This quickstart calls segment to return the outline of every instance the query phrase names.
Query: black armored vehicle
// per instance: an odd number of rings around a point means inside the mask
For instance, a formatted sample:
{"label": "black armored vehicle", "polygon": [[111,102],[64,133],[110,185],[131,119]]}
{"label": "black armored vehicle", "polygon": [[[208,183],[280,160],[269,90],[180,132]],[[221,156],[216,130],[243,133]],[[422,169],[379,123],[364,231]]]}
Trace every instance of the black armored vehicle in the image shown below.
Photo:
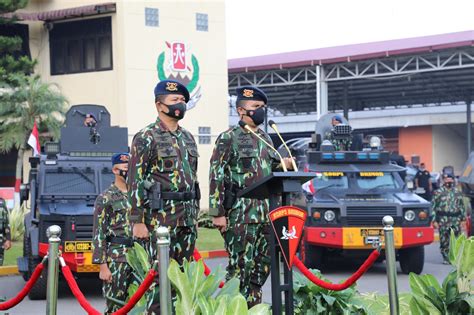
{"label": "black armored vehicle", "polygon": [[[36,266],[46,254],[48,249],[47,228],[53,224],[61,227],[61,248],[63,257],[71,269],[78,277],[90,275],[99,271],[98,265],[92,264],[92,243],[94,203],[97,196],[111,184],[114,178],[111,169],[111,156],[115,153],[128,151],[128,136],[126,128],[111,126],[110,114],[104,106],[96,105],[75,105],[70,108],[66,115],[65,125],[61,128],[60,142],[49,142],[44,144],[44,153],[39,157],[30,158],[29,184],[21,190],[22,200],[30,199],[31,211],[25,215],[25,227],[23,257],[18,257],[18,267],[26,282]],[[32,299],[44,299],[46,292],[46,277],[44,273],[28,295]]]}
{"label": "black armored vehicle", "polygon": [[[305,265],[314,268],[321,268],[332,256],[365,257],[377,245],[383,243],[383,233],[382,218],[388,214],[394,218],[394,233],[397,256],[404,273],[414,272],[421,273],[424,263],[424,246],[433,242],[434,236],[433,229],[430,225],[430,203],[409,191],[399,174],[406,169],[390,162],[389,152],[382,151],[380,137],[371,137],[365,140],[361,135],[354,134],[345,118],[342,124],[332,127],[331,122],[331,114],[321,117],[317,124],[316,131],[306,149],[305,170],[316,175],[314,179],[304,185],[306,193],[308,215],[300,253]],[[334,149],[336,140],[345,143],[344,151]]]}

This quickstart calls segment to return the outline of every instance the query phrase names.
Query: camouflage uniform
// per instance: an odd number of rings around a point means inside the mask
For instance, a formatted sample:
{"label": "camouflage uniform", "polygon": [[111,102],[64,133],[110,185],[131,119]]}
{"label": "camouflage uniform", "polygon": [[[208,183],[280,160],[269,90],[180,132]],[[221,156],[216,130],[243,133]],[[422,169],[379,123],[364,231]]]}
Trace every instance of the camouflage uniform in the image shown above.
{"label": "camouflage uniform", "polygon": [[[145,223],[150,233],[150,242],[148,242],[147,250],[152,260],[157,260],[156,240],[157,242],[156,227],[161,226],[169,227],[170,235],[170,258],[177,260],[181,265],[184,259],[190,259],[194,250],[197,233],[196,225],[199,208],[199,202],[196,195],[198,153],[196,143],[191,133],[181,127],[174,131],[170,131],[166,125],[158,117],[156,121],[143,129],[135,135],[131,148],[128,183],[129,189],[129,198],[131,205],[131,212],[130,219],[131,223]],[[145,187],[145,181],[161,183],[163,203],[163,209],[151,210]],[[149,311],[159,313],[159,302],[154,300]]]}
{"label": "camouflage uniform", "polygon": [[120,300],[126,302],[128,295],[128,288],[133,279],[131,267],[127,264],[126,255],[128,245],[118,243],[113,238],[128,240],[131,242],[131,232],[128,217],[129,206],[127,194],[121,191],[113,184],[97,198],[95,204],[94,218],[93,259],[93,263],[98,264],[107,263],[112,275],[112,279],[111,283],[103,282],[103,293],[106,300],[106,314],[111,314],[122,306],[116,303],[112,299]]}
{"label": "camouflage uniform", "polygon": [[331,132],[326,132],[324,139],[325,140],[329,140],[333,144],[335,151],[349,151],[352,144],[352,140],[350,139],[335,139],[333,133]]}
{"label": "camouflage uniform", "polygon": [[3,246],[6,240],[10,241],[11,239],[10,227],[9,222],[9,215],[5,200],[2,198],[0,198],[0,266],[4,265],[3,264],[4,256],[4,251]]}
{"label": "camouflage uniform", "polygon": [[[210,186],[209,199],[210,209],[209,214],[216,217],[225,216],[228,221],[227,229],[223,234],[226,249],[229,254],[229,262],[227,268],[227,280],[233,277],[240,277],[240,291],[246,298],[250,306],[261,302],[262,294],[261,288],[265,282],[270,272],[270,259],[268,251],[268,245],[270,229],[268,215],[269,201],[244,198],[237,198],[230,209],[224,209],[225,188],[232,182],[237,191],[243,189],[260,179],[266,176],[279,167],[280,162],[275,153],[253,135],[239,126],[235,126],[221,134],[216,141],[215,147],[210,162]],[[258,133],[271,144],[269,136],[259,129]]]}
{"label": "camouflage uniform", "polygon": [[465,209],[463,201],[462,193],[455,188],[448,188],[444,186],[434,192],[432,201],[433,215],[433,222],[437,222],[439,226],[440,247],[442,255],[445,261],[448,261],[450,230],[453,230],[455,235],[458,236],[461,232],[461,221],[463,221],[465,217]]}

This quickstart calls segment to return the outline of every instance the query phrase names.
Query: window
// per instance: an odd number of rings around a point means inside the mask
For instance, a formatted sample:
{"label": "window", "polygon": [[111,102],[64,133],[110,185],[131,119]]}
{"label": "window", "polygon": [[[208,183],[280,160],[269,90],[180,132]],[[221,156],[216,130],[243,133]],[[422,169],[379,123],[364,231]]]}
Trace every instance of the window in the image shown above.
{"label": "window", "polygon": [[208,31],[208,14],[198,13],[196,13],[196,29],[199,31]]}
{"label": "window", "polygon": [[199,144],[210,144],[211,142],[211,135],[210,137],[211,131],[211,127],[198,127],[199,137]]}
{"label": "window", "polygon": [[50,40],[50,49],[51,71],[52,75],[108,70],[113,70],[113,65],[112,60],[111,17],[103,17],[105,18],[89,19],[79,21],[60,23],[56,23],[49,32]]}
{"label": "window", "polygon": [[145,7],[145,25],[147,26],[154,27],[158,27],[159,25],[159,9],[155,8],[151,8]]}

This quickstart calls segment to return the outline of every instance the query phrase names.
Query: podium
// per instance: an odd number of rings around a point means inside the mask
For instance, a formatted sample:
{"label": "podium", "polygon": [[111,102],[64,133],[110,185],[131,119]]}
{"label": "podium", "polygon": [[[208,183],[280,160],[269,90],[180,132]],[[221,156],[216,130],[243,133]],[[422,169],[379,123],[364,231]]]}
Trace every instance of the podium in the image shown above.
{"label": "podium", "polygon": [[[314,178],[316,176],[306,172],[274,172],[269,175],[261,179],[238,193],[237,197],[241,198],[262,199],[269,199],[269,212],[281,206],[290,205],[290,201],[291,193],[302,192],[302,184]],[[280,262],[282,262],[282,254],[274,233],[273,231],[270,235],[270,239],[271,271],[272,312],[273,315],[282,315],[282,293],[284,293],[285,309],[285,314],[289,315],[294,313],[293,306],[293,289],[292,270],[287,268],[285,263],[283,263],[283,280],[280,276]]]}

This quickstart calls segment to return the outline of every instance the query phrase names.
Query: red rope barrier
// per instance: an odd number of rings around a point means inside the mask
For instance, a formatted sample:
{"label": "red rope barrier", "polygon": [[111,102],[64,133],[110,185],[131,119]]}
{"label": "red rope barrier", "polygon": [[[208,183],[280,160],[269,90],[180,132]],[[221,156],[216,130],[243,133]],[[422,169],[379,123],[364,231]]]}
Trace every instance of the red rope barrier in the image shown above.
{"label": "red rope barrier", "polygon": [[154,269],[150,269],[146,277],[139,287],[135,293],[124,306],[112,314],[113,315],[124,315],[128,313],[136,304],[142,297],[148,289],[153,282],[156,275],[156,271]]}
{"label": "red rope barrier", "polygon": [[[204,273],[207,277],[211,272],[211,271],[209,267],[206,264],[202,258],[202,257],[197,249],[198,248],[195,248],[193,253],[193,257],[196,262],[200,260],[202,260],[204,267]],[[222,280],[219,285],[219,288],[222,288],[225,284],[224,280],[223,282]]]}
{"label": "red rope barrier", "polygon": [[299,258],[295,255],[294,261],[294,265],[311,281],[318,286],[330,290],[336,291],[340,291],[346,289],[352,285],[370,268],[380,255],[380,251],[374,250],[367,259],[352,276],[345,280],[343,283],[337,284],[332,283],[322,280],[316,276],[309,270],[307,268]]}
{"label": "red rope barrier", "polygon": [[70,266],[65,265],[61,267],[64,277],[66,280],[73,294],[76,298],[83,309],[90,315],[100,315],[101,313],[99,312],[90,305],[81,291],[76,282],[69,267]]}
{"label": "red rope barrier", "polygon": [[7,301],[0,303],[0,310],[7,310],[15,306],[21,302],[29,292],[38,279],[41,275],[44,268],[44,267],[43,263],[39,263],[36,267],[33,273],[21,291],[13,298]]}

